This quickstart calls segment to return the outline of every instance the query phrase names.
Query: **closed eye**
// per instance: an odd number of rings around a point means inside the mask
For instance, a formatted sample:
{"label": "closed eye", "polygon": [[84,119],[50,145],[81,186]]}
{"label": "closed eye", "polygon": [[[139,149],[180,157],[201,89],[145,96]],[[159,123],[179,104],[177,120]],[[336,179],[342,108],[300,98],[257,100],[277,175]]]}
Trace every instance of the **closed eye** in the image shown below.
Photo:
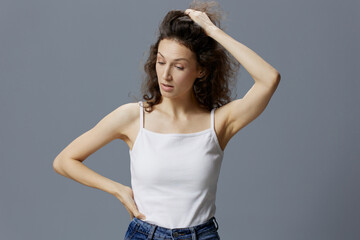
{"label": "closed eye", "polygon": [[[162,62],[158,62],[160,61],[156,62],[161,65],[164,65],[166,63]],[[184,70],[184,68],[182,67],[175,67],[180,70]]]}

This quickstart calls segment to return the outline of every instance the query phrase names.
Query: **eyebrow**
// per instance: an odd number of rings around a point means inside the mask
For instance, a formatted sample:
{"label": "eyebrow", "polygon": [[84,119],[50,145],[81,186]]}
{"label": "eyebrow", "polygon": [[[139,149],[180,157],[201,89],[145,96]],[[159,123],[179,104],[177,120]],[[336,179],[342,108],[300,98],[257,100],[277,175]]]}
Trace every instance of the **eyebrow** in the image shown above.
{"label": "eyebrow", "polygon": [[[174,61],[184,60],[188,62],[189,62],[189,60],[185,58],[176,58],[178,59],[174,59]],[[159,53],[162,57],[166,58],[161,54],[158,50],[158,55]]]}

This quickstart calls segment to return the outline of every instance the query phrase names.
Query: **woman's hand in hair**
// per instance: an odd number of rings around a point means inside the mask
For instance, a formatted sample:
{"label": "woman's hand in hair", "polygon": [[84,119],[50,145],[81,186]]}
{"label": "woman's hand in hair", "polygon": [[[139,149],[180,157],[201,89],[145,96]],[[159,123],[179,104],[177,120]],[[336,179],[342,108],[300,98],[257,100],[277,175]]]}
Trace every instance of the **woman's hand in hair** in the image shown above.
{"label": "woman's hand in hair", "polygon": [[186,14],[196,23],[202,27],[208,36],[210,36],[211,31],[216,30],[217,28],[217,27],[210,19],[205,12],[198,11],[193,9],[187,9],[183,12]]}

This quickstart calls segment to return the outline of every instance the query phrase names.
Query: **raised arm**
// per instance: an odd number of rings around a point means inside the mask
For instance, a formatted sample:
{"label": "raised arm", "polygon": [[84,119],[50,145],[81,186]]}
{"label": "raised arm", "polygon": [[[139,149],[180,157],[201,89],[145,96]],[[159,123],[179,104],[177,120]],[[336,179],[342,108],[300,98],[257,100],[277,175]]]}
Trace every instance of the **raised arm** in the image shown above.
{"label": "raised arm", "polygon": [[208,35],[219,43],[235,57],[243,67],[247,70],[254,80],[255,82],[248,92],[243,96],[245,97],[233,101],[221,107],[217,110],[217,114],[222,116],[224,124],[223,145],[224,145],[240,130],[260,115],[264,110],[268,104],[280,81],[280,75],[278,71],[253,51],[243,44],[235,40],[212,23],[206,14],[202,12],[188,9],[184,12],[203,28]]}
{"label": "raised arm", "polygon": [[139,113],[137,103],[128,103],[119,107],[99,121],[94,127],[81,135],[74,140],[65,148],[60,152],[53,162],[53,167],[56,172],[62,175],[87,186],[101,190],[116,196],[123,204],[129,213],[131,218],[135,216],[142,218],[144,216],[139,213],[133,200],[133,194],[131,188],[114,181],[97,173],[83,164],[83,161],[95,152],[110,142],[116,139],[120,139],[124,140],[127,138],[126,134],[127,130],[132,123],[137,120]]}

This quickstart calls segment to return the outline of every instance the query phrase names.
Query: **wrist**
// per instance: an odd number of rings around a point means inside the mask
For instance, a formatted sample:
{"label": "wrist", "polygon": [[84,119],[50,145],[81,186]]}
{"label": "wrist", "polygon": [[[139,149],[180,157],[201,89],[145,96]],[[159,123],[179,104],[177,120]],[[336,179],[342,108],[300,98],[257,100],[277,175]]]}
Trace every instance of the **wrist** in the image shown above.
{"label": "wrist", "polygon": [[112,190],[111,188],[110,194],[111,194],[118,197],[119,196],[121,196],[124,191],[126,187],[126,186],[120,183],[116,182],[114,182],[113,185]]}
{"label": "wrist", "polygon": [[213,37],[217,32],[221,31],[221,29],[215,25],[214,25],[207,27],[206,31],[208,35],[208,36]]}

